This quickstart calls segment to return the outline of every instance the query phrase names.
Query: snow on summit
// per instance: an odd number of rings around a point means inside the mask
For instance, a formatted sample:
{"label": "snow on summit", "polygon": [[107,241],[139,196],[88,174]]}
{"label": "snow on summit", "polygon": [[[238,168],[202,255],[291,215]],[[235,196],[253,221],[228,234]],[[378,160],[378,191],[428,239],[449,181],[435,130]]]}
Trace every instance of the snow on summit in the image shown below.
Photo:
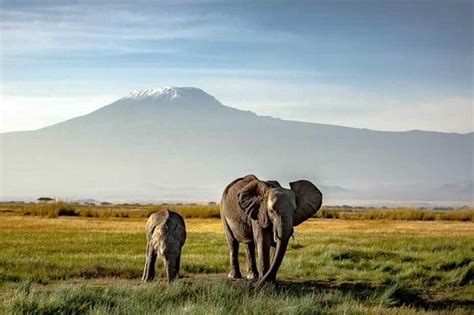
{"label": "snow on summit", "polygon": [[167,96],[172,99],[178,97],[179,94],[177,89],[172,87],[161,87],[159,88],[152,88],[140,90],[135,90],[126,95],[124,98],[135,98],[156,97],[160,97]]}
{"label": "snow on summit", "polygon": [[124,99],[135,98],[147,98],[145,97],[162,98],[174,99],[186,94],[201,94],[205,92],[197,88],[187,87],[160,87],[158,88],[151,88],[139,90],[135,90],[123,97]]}
{"label": "snow on summit", "polygon": [[165,104],[182,107],[183,108],[189,108],[197,106],[201,108],[214,108],[219,105],[223,106],[216,98],[201,89],[194,87],[160,87],[158,88],[151,88],[135,90],[129,93],[120,99],[122,101],[135,103],[135,101],[148,103],[151,102],[155,104]]}

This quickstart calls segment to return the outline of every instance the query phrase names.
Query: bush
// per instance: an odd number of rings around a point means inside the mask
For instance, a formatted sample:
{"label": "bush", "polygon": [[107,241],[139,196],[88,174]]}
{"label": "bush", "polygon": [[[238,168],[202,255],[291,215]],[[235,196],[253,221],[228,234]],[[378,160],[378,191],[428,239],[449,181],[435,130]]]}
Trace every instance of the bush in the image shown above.
{"label": "bush", "polygon": [[58,216],[77,216],[80,214],[78,213],[77,213],[75,209],[70,207],[71,206],[67,206],[67,207],[60,208],[58,212]]}
{"label": "bush", "polygon": [[48,203],[30,204],[25,204],[21,209],[21,214],[26,215],[43,216],[51,218],[55,218],[59,216],[75,216],[79,215],[74,206],[60,201]]}

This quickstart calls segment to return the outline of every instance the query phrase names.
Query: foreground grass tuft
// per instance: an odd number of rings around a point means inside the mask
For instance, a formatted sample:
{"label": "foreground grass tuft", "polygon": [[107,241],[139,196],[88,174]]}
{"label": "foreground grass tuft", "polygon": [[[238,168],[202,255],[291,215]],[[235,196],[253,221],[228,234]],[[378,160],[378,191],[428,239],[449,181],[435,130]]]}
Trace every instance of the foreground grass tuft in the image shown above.
{"label": "foreground grass tuft", "polygon": [[[16,292],[5,306],[5,311],[14,314],[85,314],[96,313],[133,314],[151,313],[170,314],[194,313],[199,314],[221,314],[225,313],[238,314],[287,314],[330,313],[337,314],[341,312],[352,313],[387,313],[395,306],[399,307],[398,313],[412,313],[421,307],[432,310],[438,309],[439,305],[429,303],[420,298],[413,290],[402,285],[396,284],[375,290],[362,290],[328,289],[323,286],[289,285],[281,284],[277,287],[269,286],[259,290],[244,282],[230,282],[223,280],[216,283],[177,281],[168,288],[164,283],[113,285],[104,288],[87,285],[63,285],[52,293],[41,291],[27,293],[21,289]],[[456,312],[468,314],[469,309],[458,307]]]}

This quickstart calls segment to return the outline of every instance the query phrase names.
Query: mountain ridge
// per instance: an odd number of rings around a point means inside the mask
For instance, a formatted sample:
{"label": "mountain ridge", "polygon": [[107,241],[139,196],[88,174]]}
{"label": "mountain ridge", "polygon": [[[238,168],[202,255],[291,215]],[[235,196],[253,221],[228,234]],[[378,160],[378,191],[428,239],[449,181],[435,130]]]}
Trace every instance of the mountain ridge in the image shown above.
{"label": "mountain ridge", "polygon": [[122,98],[91,113],[36,130],[1,134],[2,152],[2,187],[0,196],[31,196],[48,194],[101,199],[115,197],[119,198],[166,199],[182,197],[216,199],[227,182],[244,174],[254,173],[263,178],[277,179],[284,183],[299,179],[306,178],[327,189],[326,197],[339,199],[472,200],[472,153],[473,133],[465,134],[411,131],[405,132],[391,132],[294,121],[264,116],[223,105],[215,98],[201,90],[199,98],[187,97],[168,90],[151,90],[145,97],[138,92],[138,98]]}
{"label": "mountain ridge", "polygon": [[70,118],[63,121],[32,130],[23,130],[4,132],[0,134],[8,134],[12,133],[36,131],[55,126],[72,120],[90,115],[105,108],[115,105],[123,101],[128,101],[132,99],[153,101],[165,97],[169,97],[168,101],[181,96],[187,91],[194,91],[193,96],[197,94],[204,95],[213,101],[216,101],[221,106],[247,113],[250,113],[259,117],[265,118],[269,118],[283,121],[300,123],[303,124],[313,124],[321,126],[345,128],[364,131],[387,133],[431,133],[442,134],[465,135],[474,135],[474,131],[469,133],[447,132],[433,130],[423,130],[417,129],[392,131],[384,130],[379,130],[367,128],[363,128],[340,125],[320,123],[316,122],[306,122],[295,120],[285,119],[278,117],[262,115],[249,110],[243,110],[220,103],[217,99],[200,88],[194,87],[178,87],[164,86],[164,87],[140,89],[133,90],[109,104],[98,108],[90,113]]}

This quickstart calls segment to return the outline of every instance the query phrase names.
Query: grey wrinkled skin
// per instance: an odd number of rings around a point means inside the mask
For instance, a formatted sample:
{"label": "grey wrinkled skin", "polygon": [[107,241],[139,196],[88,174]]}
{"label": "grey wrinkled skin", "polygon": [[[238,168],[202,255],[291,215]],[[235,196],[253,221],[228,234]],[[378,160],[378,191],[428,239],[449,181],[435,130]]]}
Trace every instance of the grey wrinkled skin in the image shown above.
{"label": "grey wrinkled skin", "polygon": [[146,282],[153,280],[155,277],[155,263],[158,256],[162,258],[163,260],[168,282],[169,283],[174,279],[179,276],[181,251],[186,239],[186,230],[183,218],[178,214],[169,210],[165,210],[151,214],[147,221],[145,230],[147,239],[146,256],[146,260],[142,280]]}
{"label": "grey wrinkled skin", "polygon": [[[248,280],[258,280],[259,286],[267,282],[276,281],[276,275],[285,254],[289,239],[293,233],[293,227],[300,224],[315,214],[320,208],[322,204],[322,194],[316,186],[309,181],[301,180],[290,183],[291,189],[283,188],[277,181],[262,181],[252,174],[232,181],[224,190],[221,201],[221,218],[224,228],[230,253],[230,270],[228,277],[234,279],[242,278],[239,265],[238,256],[239,243],[243,243],[246,249]],[[257,248],[259,265],[257,269],[255,253]]]}

